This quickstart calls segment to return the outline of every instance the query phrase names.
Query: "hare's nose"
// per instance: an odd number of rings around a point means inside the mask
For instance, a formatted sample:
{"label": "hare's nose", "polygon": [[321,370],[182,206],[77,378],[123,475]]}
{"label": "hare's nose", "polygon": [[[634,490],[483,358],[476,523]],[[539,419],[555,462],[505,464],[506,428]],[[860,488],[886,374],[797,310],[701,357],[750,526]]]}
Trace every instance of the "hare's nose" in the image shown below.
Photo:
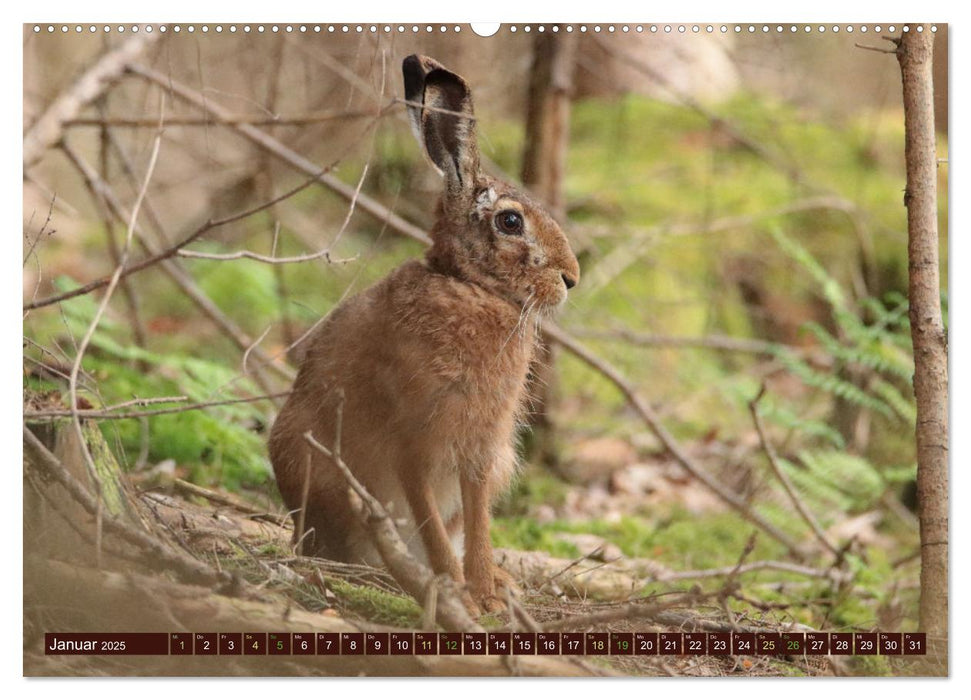
{"label": "hare's nose", "polygon": [[565,285],[568,290],[573,288],[576,284],[576,280],[572,277],[564,273],[560,275]]}

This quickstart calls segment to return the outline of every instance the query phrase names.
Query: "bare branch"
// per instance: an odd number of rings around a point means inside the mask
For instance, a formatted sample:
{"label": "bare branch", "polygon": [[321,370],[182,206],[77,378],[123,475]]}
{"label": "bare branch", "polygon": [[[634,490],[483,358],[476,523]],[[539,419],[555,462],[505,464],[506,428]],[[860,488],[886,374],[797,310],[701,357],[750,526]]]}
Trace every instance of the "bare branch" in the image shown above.
{"label": "bare branch", "polygon": [[[200,258],[224,261],[246,258],[271,264],[286,264],[306,262],[322,258],[329,263],[345,264],[357,260],[357,255],[347,259],[331,258],[330,251],[346,229],[354,212],[357,201],[368,171],[367,163],[363,169],[343,222],[335,237],[327,247],[315,253],[300,256],[284,257],[265,256],[248,250],[227,254],[214,254],[180,249],[177,254],[182,257]],[[274,250],[276,242],[276,234],[274,240]]]}
{"label": "bare branch", "polygon": [[753,562],[736,565],[710,569],[678,571],[650,577],[654,581],[667,583],[676,581],[701,579],[744,574],[755,571],[770,570],[810,577],[842,582],[851,580],[851,575],[832,568],[815,568],[784,561],[761,560]]}
{"label": "bare branch", "polygon": [[[319,182],[346,200],[354,199],[354,189],[328,173],[322,173],[320,168],[313,163],[255,127],[247,124],[232,124],[227,125],[264,150],[275,156],[297,170],[309,175],[319,175]],[[152,69],[135,64],[128,67],[129,71],[163,87],[179,98],[213,115],[221,123],[229,114],[226,110],[193,90]],[[397,232],[427,245],[432,243],[426,232],[402,218],[369,196],[361,194],[358,198],[360,208]],[[387,108],[383,108],[374,115],[378,119]]]}
{"label": "bare branch", "polygon": [[794,558],[802,559],[805,555],[790,537],[756,513],[741,497],[715,479],[694,462],[662,424],[651,406],[639,396],[631,384],[612,366],[585,348],[571,336],[551,322],[543,322],[542,327],[545,334],[607,379],[621,391],[630,405],[679,464],[693,477],[703,484],[723,501],[736,510],[747,520],[761,529],[786,547]]}
{"label": "bare branch", "polygon": [[[202,562],[174,550],[160,540],[111,515],[103,518],[104,528],[144,551],[145,556],[156,565],[161,564],[170,566],[190,581],[202,584],[228,583],[233,580],[233,576],[227,573],[216,571]],[[23,430],[23,441],[25,452],[30,454],[38,468],[62,485],[72,497],[76,501],[91,515],[95,515],[99,510],[98,499],[73,477],[64,466],[43,444],[25,424]]]}
{"label": "bare branch", "polygon": [[[375,116],[373,110],[359,111],[333,110],[286,116],[260,117],[245,115],[229,115],[218,121],[208,117],[174,117],[167,119],[166,124],[170,127],[178,126],[205,127],[245,124],[258,127],[287,126],[304,126],[338,120],[367,118]],[[64,122],[64,127],[101,127],[146,128],[157,126],[157,118],[140,118],[106,117],[104,118],[75,118]]]}
{"label": "bare branch", "polygon": [[862,49],[877,52],[885,54],[890,54],[895,55],[897,50],[891,50],[883,48],[864,45],[859,43],[854,43],[854,47]]}
{"label": "bare branch", "polygon": [[[154,171],[160,149],[162,133],[162,119],[160,115],[158,131],[154,140],[152,150],[144,179],[128,220],[125,242],[117,265],[99,305],[78,347],[69,377],[69,405],[74,430],[84,458],[93,477],[98,473],[83,433],[77,406],[77,382],[84,354],[97,328],[115,289],[119,282],[130,252],[139,210]],[[100,518],[100,482],[96,481],[99,486],[99,508],[98,512]],[[100,527],[98,531],[100,537]]]}
{"label": "bare branch", "polygon": [[[294,196],[316,182],[319,176],[315,175],[295,187],[272,199],[257,206],[219,220],[209,220],[180,242],[139,262],[125,267],[121,273],[124,278],[177,255],[182,248],[196,241],[211,230],[248,218]],[[92,292],[105,286],[110,282],[110,275],[69,291],[23,305],[24,310],[39,308],[57,303]],[[120,208],[116,202],[108,201],[108,205],[116,215]],[[70,158],[73,150],[66,148],[67,153]],[[83,162],[78,159],[76,163]]]}
{"label": "bare branch", "polygon": [[[25,419],[39,419],[52,418],[76,415],[81,418],[107,420],[132,419],[179,413],[214,407],[267,400],[268,401],[287,397],[291,392],[287,391],[257,396],[195,403],[190,405],[170,408],[141,411],[116,412],[118,408],[128,405],[133,405],[133,402],[126,402],[102,409],[79,409],[73,412],[68,409],[60,409],[41,411],[25,411],[23,415]],[[177,399],[161,397],[157,400],[147,399],[141,399],[135,400],[143,404],[180,400],[186,400],[184,396]]]}
{"label": "bare branch", "polygon": [[825,548],[838,558],[842,556],[840,550],[829,541],[819,524],[809,509],[802,501],[788,476],[779,463],[774,447],[767,438],[763,423],[758,408],[758,404],[765,392],[766,388],[764,383],[755,398],[749,402],[749,409],[763,448],[773,472],[779,480],[796,509],[804,520],[810,527],[817,538]]}
{"label": "bare branch", "polygon": [[136,59],[148,47],[162,37],[159,32],[140,32],[117,47],[107,52],[90,68],[86,71],[66,90],[60,94],[26,132],[23,139],[23,162],[25,170],[37,162],[47,150],[61,139],[65,122],[76,117],[81,110],[111,86],[124,72],[128,64]]}

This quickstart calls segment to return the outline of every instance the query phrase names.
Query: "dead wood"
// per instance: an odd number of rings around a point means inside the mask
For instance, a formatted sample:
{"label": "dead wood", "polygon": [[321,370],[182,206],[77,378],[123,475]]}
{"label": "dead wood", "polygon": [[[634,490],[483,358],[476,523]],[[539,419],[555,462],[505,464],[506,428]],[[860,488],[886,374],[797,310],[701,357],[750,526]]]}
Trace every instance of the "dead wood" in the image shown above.
{"label": "dead wood", "polygon": [[160,33],[140,32],[106,53],[55,99],[27,131],[23,139],[23,164],[25,170],[40,160],[44,153],[61,139],[65,123],[76,117],[84,107],[92,102],[122,76],[127,66],[161,37]]}

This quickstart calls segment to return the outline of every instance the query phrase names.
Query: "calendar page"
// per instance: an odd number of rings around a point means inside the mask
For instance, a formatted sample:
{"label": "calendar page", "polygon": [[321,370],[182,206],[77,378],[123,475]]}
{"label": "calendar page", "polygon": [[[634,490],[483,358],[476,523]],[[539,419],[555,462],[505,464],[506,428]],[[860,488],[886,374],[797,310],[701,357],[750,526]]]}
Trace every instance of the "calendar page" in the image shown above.
{"label": "calendar page", "polygon": [[23,675],[32,676],[948,677],[949,26],[944,23],[642,23],[31,23],[23,24]]}

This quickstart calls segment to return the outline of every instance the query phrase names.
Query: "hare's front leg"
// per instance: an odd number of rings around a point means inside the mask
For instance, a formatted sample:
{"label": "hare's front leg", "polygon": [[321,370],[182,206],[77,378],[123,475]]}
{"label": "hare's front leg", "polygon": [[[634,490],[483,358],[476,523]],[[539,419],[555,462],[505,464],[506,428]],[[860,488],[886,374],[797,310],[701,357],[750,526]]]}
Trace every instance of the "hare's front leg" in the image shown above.
{"label": "hare's front leg", "polygon": [[474,600],[483,611],[496,611],[506,607],[496,594],[496,570],[490,536],[490,505],[493,486],[489,483],[488,478],[477,479],[463,473],[461,477],[461,490],[463,507],[464,541],[464,571],[469,590]]}
{"label": "hare's front leg", "polygon": [[448,573],[459,585],[464,583],[462,569],[454,552],[444,523],[440,514],[431,482],[423,474],[402,480],[404,491],[414,519],[415,525],[420,533],[430,565],[435,573]]}

